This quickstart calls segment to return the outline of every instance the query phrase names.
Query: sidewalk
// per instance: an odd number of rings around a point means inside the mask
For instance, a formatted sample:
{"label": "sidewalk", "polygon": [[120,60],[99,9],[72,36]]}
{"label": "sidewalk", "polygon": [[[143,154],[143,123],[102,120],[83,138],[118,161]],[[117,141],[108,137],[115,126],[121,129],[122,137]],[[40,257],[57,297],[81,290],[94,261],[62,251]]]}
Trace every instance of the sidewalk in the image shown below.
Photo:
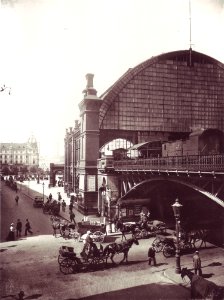
{"label": "sidewalk", "polygon": [[[213,282],[219,286],[223,286],[224,278],[223,265],[224,267],[224,249],[216,247],[208,243],[207,248],[204,248],[199,251],[202,263],[202,276],[209,281]],[[175,267],[169,268],[164,271],[164,276],[168,278],[175,283],[184,287],[189,288],[190,286],[190,280],[186,277],[182,281],[181,275],[175,273]],[[193,271],[192,254],[190,254],[181,256],[181,268],[186,267],[192,271]]]}

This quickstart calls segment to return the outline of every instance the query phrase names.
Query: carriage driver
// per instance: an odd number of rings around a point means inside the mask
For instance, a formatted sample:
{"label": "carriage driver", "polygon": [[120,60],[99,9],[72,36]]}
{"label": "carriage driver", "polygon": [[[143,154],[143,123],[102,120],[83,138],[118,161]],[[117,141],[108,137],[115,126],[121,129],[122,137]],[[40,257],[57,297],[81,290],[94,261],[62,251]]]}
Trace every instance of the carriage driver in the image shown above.
{"label": "carriage driver", "polygon": [[82,252],[86,253],[85,252],[90,245],[93,241],[90,235],[92,234],[91,231],[87,231],[87,232],[83,240],[84,245],[83,248]]}

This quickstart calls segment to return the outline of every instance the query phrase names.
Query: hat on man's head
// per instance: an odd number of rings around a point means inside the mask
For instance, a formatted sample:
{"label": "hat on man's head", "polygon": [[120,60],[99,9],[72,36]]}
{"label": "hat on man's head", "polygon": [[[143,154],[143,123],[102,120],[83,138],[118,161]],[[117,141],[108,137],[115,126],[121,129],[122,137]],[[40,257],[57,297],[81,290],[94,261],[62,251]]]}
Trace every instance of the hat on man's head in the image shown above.
{"label": "hat on man's head", "polygon": [[88,230],[87,233],[88,234],[90,234],[92,232]]}
{"label": "hat on man's head", "polygon": [[198,254],[199,252],[200,251],[196,251],[194,252]]}
{"label": "hat on man's head", "polygon": [[15,225],[13,224],[15,223],[11,223],[11,226]]}

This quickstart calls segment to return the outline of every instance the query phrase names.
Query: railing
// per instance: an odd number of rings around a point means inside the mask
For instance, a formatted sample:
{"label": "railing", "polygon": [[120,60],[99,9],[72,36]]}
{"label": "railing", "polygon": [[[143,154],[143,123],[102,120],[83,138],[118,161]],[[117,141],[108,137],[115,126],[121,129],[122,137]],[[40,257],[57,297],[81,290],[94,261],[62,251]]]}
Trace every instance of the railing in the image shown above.
{"label": "railing", "polygon": [[128,159],[119,161],[115,161],[113,166],[115,171],[124,170],[128,170],[133,171],[140,170],[151,171],[149,170],[174,171],[183,171],[212,172],[212,171],[217,172],[224,172],[224,155],[199,156],[193,155],[195,156],[181,156],[171,157],[157,158],[135,159]]}

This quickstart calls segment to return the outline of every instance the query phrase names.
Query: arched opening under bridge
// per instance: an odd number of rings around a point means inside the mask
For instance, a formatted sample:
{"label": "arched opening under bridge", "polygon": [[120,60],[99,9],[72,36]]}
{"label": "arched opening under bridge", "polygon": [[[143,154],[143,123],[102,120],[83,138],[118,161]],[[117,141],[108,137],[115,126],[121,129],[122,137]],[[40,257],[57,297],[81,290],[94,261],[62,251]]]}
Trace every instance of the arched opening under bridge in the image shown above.
{"label": "arched opening under bridge", "polygon": [[214,238],[220,243],[224,236],[224,202],[220,199],[190,183],[181,181],[177,179],[156,177],[141,182],[136,185],[130,190],[118,201],[120,208],[126,209],[126,213],[128,216],[128,210],[137,214],[136,206],[139,212],[139,208],[144,206],[148,208],[151,214],[151,218],[155,220],[160,220],[173,227],[175,223],[172,207],[177,197],[183,206],[181,213],[181,223],[183,227],[190,229],[203,229],[207,228],[212,230]]}

